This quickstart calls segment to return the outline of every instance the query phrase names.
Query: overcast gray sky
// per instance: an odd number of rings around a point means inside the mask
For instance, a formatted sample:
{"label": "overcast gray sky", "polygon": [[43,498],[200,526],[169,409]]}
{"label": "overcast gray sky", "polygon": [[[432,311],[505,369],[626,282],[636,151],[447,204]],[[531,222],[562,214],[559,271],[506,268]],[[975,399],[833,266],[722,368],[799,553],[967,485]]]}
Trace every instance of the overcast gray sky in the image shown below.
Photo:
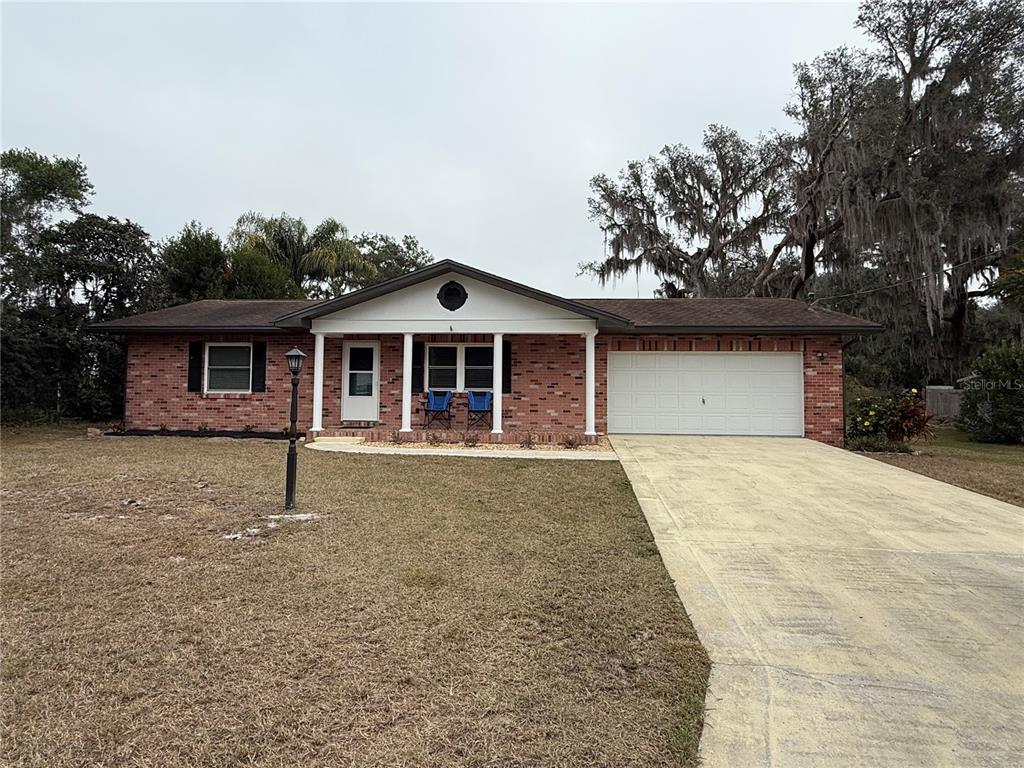
{"label": "overcast gray sky", "polygon": [[453,258],[565,296],[649,296],[655,282],[650,276],[601,289],[593,279],[575,277],[578,262],[601,257],[602,235],[587,214],[588,180],[678,141],[696,146],[707,123],[729,124],[748,136],[787,125],[781,109],[792,93],[792,64],[839,45],[858,42],[852,4],[537,5],[28,4],[2,5],[2,140],[5,148],[26,146],[45,154],[80,155],[96,188],[93,211],[133,219],[161,240],[194,218],[224,235],[245,210],[301,215],[310,224],[333,215],[352,230],[416,235],[436,258]]}

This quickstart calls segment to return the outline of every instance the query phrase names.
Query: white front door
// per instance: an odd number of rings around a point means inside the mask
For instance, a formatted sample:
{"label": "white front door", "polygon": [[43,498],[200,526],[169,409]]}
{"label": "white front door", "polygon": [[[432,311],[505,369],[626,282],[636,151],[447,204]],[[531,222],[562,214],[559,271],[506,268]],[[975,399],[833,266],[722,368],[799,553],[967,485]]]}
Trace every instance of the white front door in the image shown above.
{"label": "white front door", "polygon": [[343,344],[342,398],[341,421],[377,421],[379,417],[379,342],[367,342],[351,341]]}
{"label": "white front door", "polygon": [[610,352],[608,356],[608,433],[802,436],[804,408],[803,393],[803,367],[800,353]]}

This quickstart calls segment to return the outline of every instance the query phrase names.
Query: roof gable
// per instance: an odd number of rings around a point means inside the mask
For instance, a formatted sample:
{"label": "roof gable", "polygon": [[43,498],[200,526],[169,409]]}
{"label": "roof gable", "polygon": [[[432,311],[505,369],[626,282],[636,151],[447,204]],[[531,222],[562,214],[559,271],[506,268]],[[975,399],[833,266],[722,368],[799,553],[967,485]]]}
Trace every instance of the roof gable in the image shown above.
{"label": "roof gable", "polygon": [[[477,295],[488,297],[486,302],[474,300],[471,294],[464,307],[452,312],[441,309],[440,319],[453,319],[457,314],[468,319],[495,319],[494,315],[477,317],[488,307],[499,308],[502,303],[496,299],[499,291],[525,298],[536,304],[547,306],[547,316],[558,319],[587,318],[617,327],[629,327],[626,320],[600,308],[566,299],[451,260],[443,260],[413,272],[292,313],[279,319],[277,324],[282,327],[309,327],[316,318],[338,314],[353,307],[401,292],[419,305],[418,311],[426,311],[430,302],[440,308],[435,297],[428,302],[421,301],[423,295],[432,291],[435,296],[440,285],[450,279],[474,285]],[[376,301],[376,309],[393,308],[392,304]],[[409,288],[428,283],[422,291],[410,293]],[[351,312],[345,315],[354,319],[362,313]],[[554,309],[562,311],[555,314]],[[503,302],[509,306],[513,303]]]}

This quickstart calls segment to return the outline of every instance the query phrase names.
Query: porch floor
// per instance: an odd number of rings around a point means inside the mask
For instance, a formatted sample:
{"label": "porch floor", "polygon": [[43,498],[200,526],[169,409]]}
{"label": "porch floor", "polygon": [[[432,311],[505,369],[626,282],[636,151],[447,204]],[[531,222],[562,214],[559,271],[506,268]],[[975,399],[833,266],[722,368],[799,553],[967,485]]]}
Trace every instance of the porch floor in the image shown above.
{"label": "porch floor", "polygon": [[307,444],[326,438],[361,438],[368,443],[383,443],[392,442],[397,432],[403,442],[417,443],[423,442],[462,443],[468,435],[475,437],[480,444],[519,444],[528,433],[536,443],[552,445],[560,443],[571,436],[579,445],[596,445],[601,435],[587,435],[581,432],[568,430],[562,431],[537,432],[512,428],[498,434],[493,433],[487,429],[430,429],[416,428],[409,432],[400,432],[392,428],[327,428],[317,433],[311,431],[307,433]]}

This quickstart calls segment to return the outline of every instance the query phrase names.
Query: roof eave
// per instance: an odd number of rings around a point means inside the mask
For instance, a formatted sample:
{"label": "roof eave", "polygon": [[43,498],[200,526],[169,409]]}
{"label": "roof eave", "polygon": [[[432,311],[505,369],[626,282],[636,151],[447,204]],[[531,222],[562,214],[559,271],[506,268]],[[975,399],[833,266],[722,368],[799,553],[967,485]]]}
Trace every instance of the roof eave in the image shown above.
{"label": "roof eave", "polygon": [[712,335],[729,334],[781,335],[853,335],[878,333],[883,330],[881,326],[717,326],[660,325],[656,326],[640,325],[627,328],[622,332],[641,334],[647,333],[658,334]]}
{"label": "roof eave", "polygon": [[101,323],[88,326],[89,331],[105,333],[120,334],[202,333],[280,333],[289,329],[272,325],[268,326],[174,326],[118,326]]}

